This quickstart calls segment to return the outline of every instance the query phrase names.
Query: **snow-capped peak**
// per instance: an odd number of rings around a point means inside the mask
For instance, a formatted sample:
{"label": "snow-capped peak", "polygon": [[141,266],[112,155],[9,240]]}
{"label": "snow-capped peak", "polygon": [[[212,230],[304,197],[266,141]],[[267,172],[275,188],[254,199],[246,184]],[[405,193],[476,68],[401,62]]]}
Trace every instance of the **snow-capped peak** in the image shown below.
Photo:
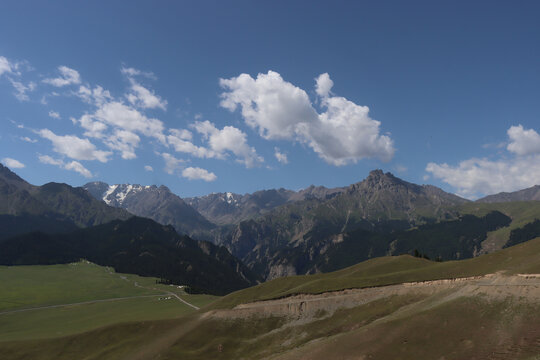
{"label": "snow-capped peak", "polygon": [[129,194],[138,192],[144,190],[150,189],[152,186],[146,186],[127,184],[117,184],[113,185],[110,185],[108,189],[103,196],[103,200],[109,205],[117,206],[121,206],[124,201]]}
{"label": "snow-capped peak", "polygon": [[110,185],[108,189],[104,194],[102,200],[109,205],[111,205],[112,200],[108,197],[117,189],[119,185]]}

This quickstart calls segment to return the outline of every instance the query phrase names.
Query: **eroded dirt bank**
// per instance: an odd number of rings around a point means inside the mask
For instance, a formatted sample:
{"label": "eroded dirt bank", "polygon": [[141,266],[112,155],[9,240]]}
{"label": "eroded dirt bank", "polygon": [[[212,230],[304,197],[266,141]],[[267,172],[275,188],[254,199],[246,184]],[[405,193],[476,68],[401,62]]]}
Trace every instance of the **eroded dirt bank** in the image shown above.
{"label": "eroded dirt bank", "polygon": [[431,298],[437,295],[437,304],[464,296],[470,297],[480,295],[486,299],[501,300],[510,297],[526,302],[540,302],[540,274],[514,275],[510,276],[498,273],[484,276],[430,281],[406,283],[396,285],[359,289],[352,289],[334,292],[330,292],[314,295],[302,294],[274,300],[261,301],[238,305],[234,308],[229,310],[217,310],[206,313],[202,317],[219,318],[245,318],[253,316],[265,317],[269,316],[310,317],[320,317],[321,312],[329,316],[339,309],[356,307],[377,300],[397,295],[418,295]]}

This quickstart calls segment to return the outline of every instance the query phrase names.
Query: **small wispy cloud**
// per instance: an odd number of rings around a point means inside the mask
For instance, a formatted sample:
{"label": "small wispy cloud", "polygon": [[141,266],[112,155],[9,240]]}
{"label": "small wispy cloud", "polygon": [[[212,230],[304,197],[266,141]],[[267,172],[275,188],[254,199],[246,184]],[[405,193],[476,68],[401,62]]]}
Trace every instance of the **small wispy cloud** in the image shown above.
{"label": "small wispy cloud", "polygon": [[182,177],[186,178],[190,180],[203,180],[207,182],[211,182],[216,180],[218,178],[217,177],[214,173],[210,172],[205,169],[197,167],[188,167],[182,171]]}
{"label": "small wispy cloud", "polygon": [[33,82],[29,82],[26,86],[21,82],[15,80],[11,78],[9,78],[10,81],[12,85],[15,90],[14,95],[19,101],[29,101],[29,97],[27,93],[35,90],[37,85]]}
{"label": "small wispy cloud", "polygon": [[65,162],[61,159],[55,159],[48,155],[39,155],[39,161],[44,164],[54,165],[66,170],[74,171],[87,178],[93,177],[92,173],[80,163],[76,161]]}
{"label": "small wispy cloud", "polygon": [[49,114],[48,112],[49,117],[56,119],[60,119],[61,117],[59,113],[54,111],[49,111]]}
{"label": "small wispy cloud", "polygon": [[24,164],[17,160],[12,158],[6,157],[1,160],[4,165],[8,167],[13,169],[24,168],[25,166]]}
{"label": "small wispy cloud", "polygon": [[279,162],[284,164],[288,164],[288,158],[286,153],[279,151],[281,150],[277,147],[274,148],[275,153],[274,154],[276,158]]}
{"label": "small wispy cloud", "polygon": [[80,74],[77,71],[66,66],[59,66],[58,71],[60,72],[60,76],[56,78],[47,78],[42,81],[45,83],[57,87],[63,87],[69,85],[76,84],[80,84],[81,82]]}
{"label": "small wispy cloud", "polygon": [[26,137],[20,137],[20,139],[26,142],[31,143],[36,143],[37,141],[37,140],[29,138],[30,137],[24,136]]}

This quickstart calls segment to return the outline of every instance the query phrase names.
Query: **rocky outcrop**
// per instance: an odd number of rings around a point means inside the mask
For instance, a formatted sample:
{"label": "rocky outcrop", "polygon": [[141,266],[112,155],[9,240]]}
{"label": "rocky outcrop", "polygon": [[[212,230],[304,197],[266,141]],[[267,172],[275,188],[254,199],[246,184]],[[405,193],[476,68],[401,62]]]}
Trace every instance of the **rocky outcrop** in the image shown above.
{"label": "rocky outcrop", "polygon": [[[335,244],[340,234],[360,229],[372,231],[387,231],[404,229],[431,221],[456,218],[458,214],[453,208],[468,201],[432,186],[412,184],[380,170],[375,170],[363,181],[338,190],[312,188],[305,193],[306,199],[285,204],[256,219],[241,222],[229,235],[219,241],[234,254],[244,261],[248,267],[270,279],[283,275],[300,274],[316,271],[313,262],[320,254]],[[307,196],[307,194],[319,194],[316,196]]]}

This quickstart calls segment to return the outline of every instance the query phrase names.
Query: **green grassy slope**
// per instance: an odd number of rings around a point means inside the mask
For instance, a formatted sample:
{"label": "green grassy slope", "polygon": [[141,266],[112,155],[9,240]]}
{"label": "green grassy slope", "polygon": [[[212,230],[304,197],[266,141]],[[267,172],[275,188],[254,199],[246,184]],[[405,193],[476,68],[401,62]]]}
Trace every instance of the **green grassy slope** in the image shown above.
{"label": "green grassy slope", "polygon": [[459,298],[432,307],[433,300],[412,296],[403,295],[376,301],[347,310],[339,310],[331,316],[289,326],[284,318],[252,318],[228,320],[200,319],[190,316],[174,320],[131,323],[99,329],[88,333],[53,339],[22,342],[0,342],[0,350],[6,359],[70,360],[75,358],[119,360],[168,359],[198,360],[215,359],[279,359],[283,360],[304,359],[420,359],[533,359],[540,349],[540,330],[537,325],[540,320],[539,304],[517,303],[513,301],[486,301],[480,298]]}
{"label": "green grassy slope", "polygon": [[394,257],[384,257],[372,259],[338,271],[330,273],[280,278],[246,289],[229,294],[209,306],[212,308],[229,308],[241,303],[278,298],[295,294],[306,293],[320,293],[345,289],[387,285],[408,282],[483,275],[489,273],[504,270],[510,273],[540,273],[540,237],[522,244],[475,258],[460,261],[434,262],[405,255]]}
{"label": "green grassy slope", "polygon": [[474,202],[463,204],[458,207],[458,211],[463,214],[471,214],[477,216],[483,216],[492,211],[499,211],[512,218],[512,223],[508,226],[489,233],[487,238],[483,244],[483,252],[490,252],[502,248],[509,238],[511,231],[533,221],[537,218],[540,218],[540,201],[522,201],[518,202],[490,203],[478,203]]}
{"label": "green grassy slope", "polygon": [[[203,307],[217,298],[207,295],[187,295],[179,288],[155,283],[156,279],[127,274],[114,273],[111,269],[83,261],[78,263],[61,265],[0,267],[0,338],[4,341],[59,337],[91,330],[101,327],[131,321],[143,321],[174,318],[188,314],[196,310],[173,297],[164,294],[174,292],[193,305]],[[57,306],[71,304],[67,306]]]}
{"label": "green grassy slope", "polygon": [[155,294],[162,293],[158,291],[135,287],[133,283],[137,281],[143,284],[155,283],[155,279],[145,278],[133,275],[119,274],[111,275],[108,268],[103,267],[87,262],[69,264],[40,266],[0,266],[0,282],[2,291],[0,293],[0,311],[40,306],[81,302],[91,300]]}
{"label": "green grassy slope", "polygon": [[[474,358],[528,359],[540,351],[539,304],[513,299],[486,300],[481,297],[448,297],[446,292],[439,296],[417,295],[397,295],[348,309],[339,310],[329,317],[323,315],[309,322],[301,322],[291,325],[285,318],[265,317],[261,318],[253,317],[225,320],[201,317],[196,314],[190,314],[171,320],[129,322],[95,329],[89,332],[47,339],[15,341],[16,335],[0,342],[0,353],[7,359],[71,359],[75,358],[96,359],[252,359],[268,356],[282,360],[343,358],[414,359],[420,358],[451,359]],[[279,279],[231,294],[209,305],[206,309],[231,307],[242,302],[280,297],[296,293],[316,293],[347,288],[384,285],[405,282],[479,275],[501,271],[509,273],[540,273],[540,237],[525,243],[473,259],[440,263],[404,256],[373,259],[333,273]],[[109,312],[118,318],[121,311],[119,307]],[[88,309],[88,316],[98,309]],[[136,307],[126,306],[131,312]]]}

